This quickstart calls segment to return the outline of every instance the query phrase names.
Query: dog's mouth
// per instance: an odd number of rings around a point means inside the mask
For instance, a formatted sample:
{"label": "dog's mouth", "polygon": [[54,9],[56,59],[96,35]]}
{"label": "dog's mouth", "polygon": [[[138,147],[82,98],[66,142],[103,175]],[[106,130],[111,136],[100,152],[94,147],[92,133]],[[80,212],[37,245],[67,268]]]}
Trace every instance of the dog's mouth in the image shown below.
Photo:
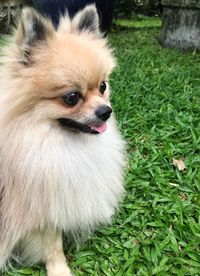
{"label": "dog's mouth", "polygon": [[86,124],[80,123],[71,119],[64,118],[60,118],[59,120],[58,118],[59,123],[62,127],[67,128],[73,130],[79,131],[84,133],[93,134],[99,134],[105,132],[107,128],[107,126],[106,122],[104,122],[100,124]]}

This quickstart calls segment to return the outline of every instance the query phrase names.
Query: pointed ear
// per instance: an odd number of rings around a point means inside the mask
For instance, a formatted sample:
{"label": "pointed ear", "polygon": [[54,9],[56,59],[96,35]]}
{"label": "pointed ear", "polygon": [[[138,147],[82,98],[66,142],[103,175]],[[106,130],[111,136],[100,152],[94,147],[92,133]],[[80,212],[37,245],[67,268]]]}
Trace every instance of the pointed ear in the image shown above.
{"label": "pointed ear", "polygon": [[95,5],[89,5],[87,6],[76,14],[72,20],[72,29],[75,31],[81,32],[82,31],[86,31],[91,32],[97,35],[101,34],[100,33],[99,24],[99,18],[97,10]]}
{"label": "pointed ear", "polygon": [[28,64],[31,53],[31,48],[37,44],[38,42],[42,42],[46,40],[47,40],[47,38],[52,36],[54,32],[54,28],[51,22],[40,15],[32,8],[24,8],[22,11],[21,17],[17,30],[15,40],[16,38],[16,43],[20,50],[21,57],[23,60],[24,64]]}

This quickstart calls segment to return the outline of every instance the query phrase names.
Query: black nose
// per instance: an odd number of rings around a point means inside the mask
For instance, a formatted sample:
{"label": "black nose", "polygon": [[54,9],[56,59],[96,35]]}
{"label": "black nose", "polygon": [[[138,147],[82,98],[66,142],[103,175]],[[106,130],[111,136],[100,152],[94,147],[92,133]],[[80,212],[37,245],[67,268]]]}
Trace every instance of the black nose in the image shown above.
{"label": "black nose", "polygon": [[100,119],[104,121],[106,121],[110,116],[112,112],[112,110],[109,106],[105,105],[103,105],[99,107],[98,108],[95,112],[96,116]]}

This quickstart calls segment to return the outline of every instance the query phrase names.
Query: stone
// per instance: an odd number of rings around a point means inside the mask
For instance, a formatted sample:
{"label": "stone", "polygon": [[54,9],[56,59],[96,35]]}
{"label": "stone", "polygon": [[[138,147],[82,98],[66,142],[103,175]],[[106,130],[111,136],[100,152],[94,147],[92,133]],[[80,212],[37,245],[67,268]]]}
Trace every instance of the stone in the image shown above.
{"label": "stone", "polygon": [[200,49],[200,0],[179,0],[175,1],[169,0],[161,0],[164,7],[163,13],[162,26],[159,39],[160,44],[168,48],[176,48],[181,50],[192,49]]}

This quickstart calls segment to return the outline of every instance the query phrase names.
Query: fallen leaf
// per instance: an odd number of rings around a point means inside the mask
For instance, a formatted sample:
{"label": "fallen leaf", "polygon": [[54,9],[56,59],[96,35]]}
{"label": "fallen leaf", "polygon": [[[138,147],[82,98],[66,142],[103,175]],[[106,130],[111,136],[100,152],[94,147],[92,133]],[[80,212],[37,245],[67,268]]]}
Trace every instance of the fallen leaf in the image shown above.
{"label": "fallen leaf", "polygon": [[173,183],[169,183],[169,185],[177,187],[179,186],[179,184]]}
{"label": "fallen leaf", "polygon": [[178,168],[179,171],[184,171],[182,170],[186,169],[185,163],[184,163],[183,159],[178,159],[180,160],[173,159],[173,165]]}
{"label": "fallen leaf", "polygon": [[188,196],[185,194],[181,194],[180,197],[180,199],[184,201],[188,199]]}
{"label": "fallen leaf", "polygon": [[133,240],[133,244],[136,245],[140,243],[140,241],[138,240]]}

